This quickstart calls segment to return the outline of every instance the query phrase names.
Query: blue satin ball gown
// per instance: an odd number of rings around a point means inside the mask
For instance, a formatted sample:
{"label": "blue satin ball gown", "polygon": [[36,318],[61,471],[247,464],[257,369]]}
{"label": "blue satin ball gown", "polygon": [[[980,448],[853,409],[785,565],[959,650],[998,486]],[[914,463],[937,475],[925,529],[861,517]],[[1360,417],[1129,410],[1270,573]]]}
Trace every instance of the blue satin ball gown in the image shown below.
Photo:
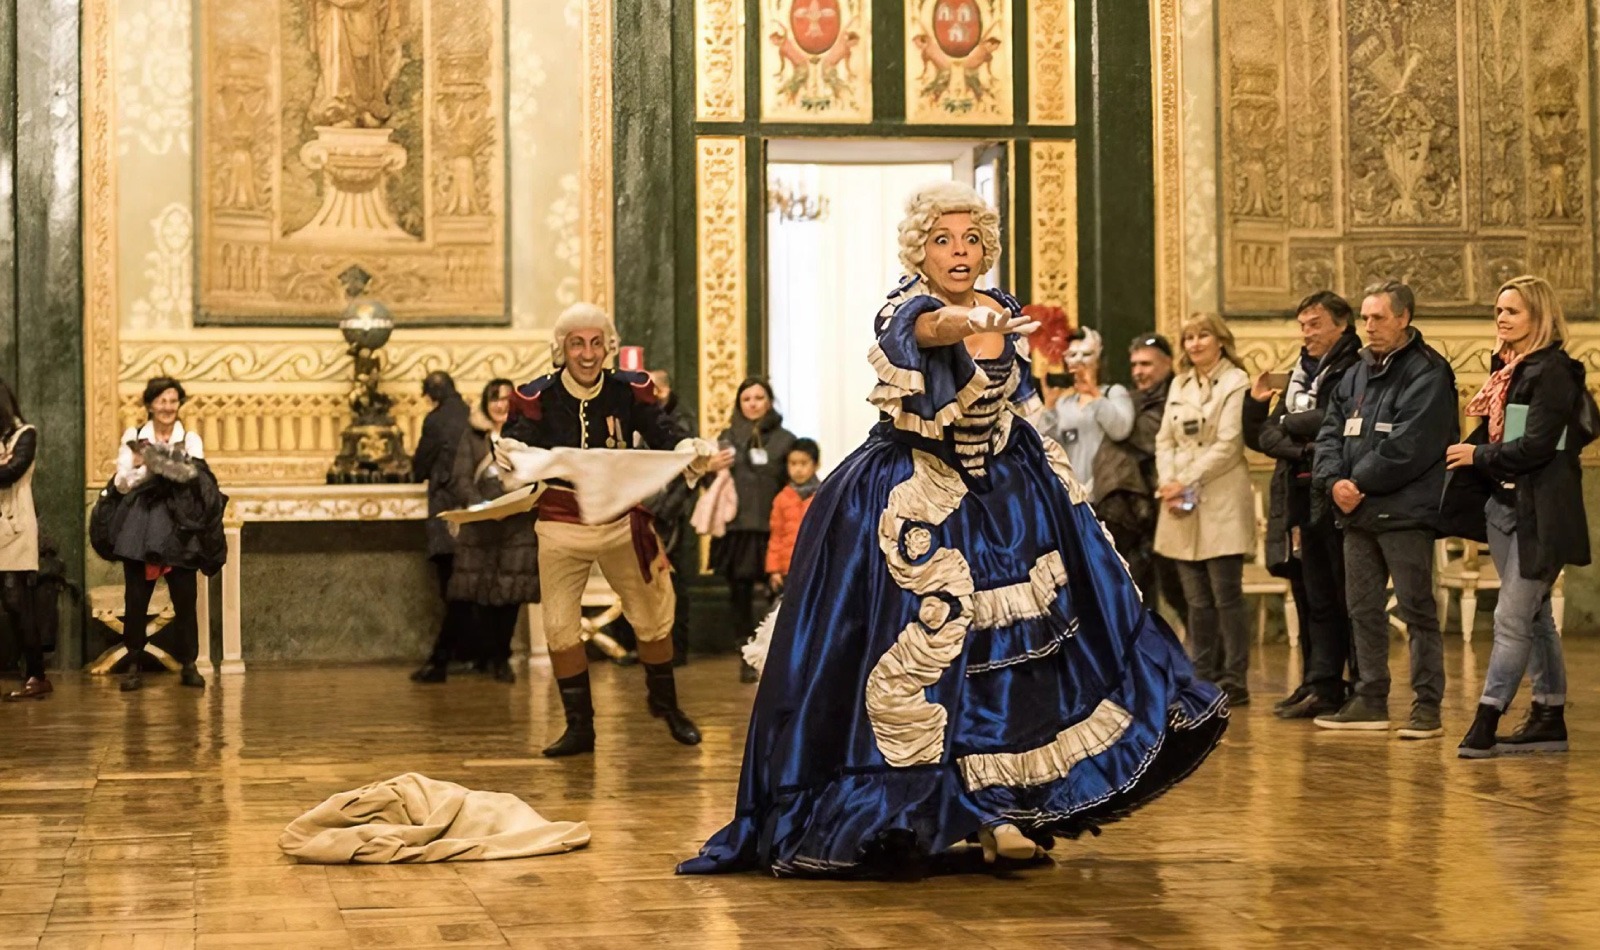
{"label": "blue satin ball gown", "polygon": [[[1198,678],[1170,628],[1147,609],[1058,444],[1041,438],[1019,413],[1033,401],[1025,339],[1009,337],[1001,359],[975,361],[962,344],[923,350],[915,341],[916,318],[944,305],[909,279],[879,315],[871,359],[881,381],[870,398],[885,414],[868,441],[825,480],[805,518],[750,722],[734,819],[677,870],[690,874],[763,869],[779,875],[883,875],[947,850],[987,827],[1009,822],[1042,845],[1116,820],[1170,788],[1202,763],[1226,730],[1227,706],[1218,688]],[[998,304],[1019,311],[1014,298],[991,291]]]}

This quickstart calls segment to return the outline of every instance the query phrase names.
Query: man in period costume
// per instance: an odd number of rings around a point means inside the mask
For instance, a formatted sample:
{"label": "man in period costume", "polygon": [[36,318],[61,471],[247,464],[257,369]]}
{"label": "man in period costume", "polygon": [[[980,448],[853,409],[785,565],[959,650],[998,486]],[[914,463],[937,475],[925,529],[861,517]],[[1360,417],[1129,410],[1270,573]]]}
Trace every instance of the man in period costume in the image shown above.
{"label": "man in period costume", "polygon": [[[670,563],[648,510],[636,505],[619,519],[601,524],[587,524],[571,484],[552,480],[539,497],[537,525],[544,625],[567,722],[566,732],[543,753],[555,757],[593,752],[595,738],[588,663],[581,637],[581,599],[593,565],[598,564],[615,592],[638,639],[638,654],[645,671],[650,712],[665,721],[674,740],[691,746],[701,741],[697,728],[678,706],[674,682],[672,633],[675,605]],[[513,417],[505,428],[501,464],[506,472],[518,471],[514,442],[540,449],[632,449],[637,437],[651,450],[692,449],[697,454],[687,473],[690,479],[731,462],[713,445],[693,438],[680,421],[664,410],[649,375],[606,368],[619,345],[612,320],[596,306],[580,303],[569,308],[558,320],[553,333],[554,372],[517,388],[512,397]]]}

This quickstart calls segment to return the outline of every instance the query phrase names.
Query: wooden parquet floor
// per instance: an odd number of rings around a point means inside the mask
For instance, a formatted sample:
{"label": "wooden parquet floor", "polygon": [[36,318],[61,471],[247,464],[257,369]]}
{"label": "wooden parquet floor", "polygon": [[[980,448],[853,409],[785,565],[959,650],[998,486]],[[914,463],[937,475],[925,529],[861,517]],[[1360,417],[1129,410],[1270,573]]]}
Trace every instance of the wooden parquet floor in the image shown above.
{"label": "wooden parquet floor", "polygon": [[[365,948],[463,946],[562,948],[1600,947],[1600,641],[1572,639],[1568,640],[1574,753],[1565,757],[1458,762],[1453,748],[1467,725],[1489,644],[1449,644],[1448,738],[1411,744],[1369,734],[1330,734],[1270,717],[1293,656],[1269,646],[1253,671],[1256,705],[1238,711],[1224,747],[1185,785],[1100,838],[1060,844],[1051,865],[1000,874],[953,875],[912,884],[781,881],[758,875],[677,879],[671,870],[729,816],[752,687],[738,685],[732,658],[701,660],[680,671],[680,692],[707,735],[699,748],[677,747],[643,710],[642,672],[606,667],[595,672],[601,751],[595,758],[554,762],[537,756],[560,715],[545,672],[509,688],[472,676],[431,688],[409,684],[402,668],[258,669],[197,695],[163,676],[139,695],[122,696],[112,681],[66,676],[46,703],[0,706],[0,948]],[[582,852],[517,861],[409,866],[295,866],[274,847],[283,825],[330,794],[408,771],[522,796],[548,818],[588,820],[594,843]],[[1406,669],[1398,644],[1392,669]]]}

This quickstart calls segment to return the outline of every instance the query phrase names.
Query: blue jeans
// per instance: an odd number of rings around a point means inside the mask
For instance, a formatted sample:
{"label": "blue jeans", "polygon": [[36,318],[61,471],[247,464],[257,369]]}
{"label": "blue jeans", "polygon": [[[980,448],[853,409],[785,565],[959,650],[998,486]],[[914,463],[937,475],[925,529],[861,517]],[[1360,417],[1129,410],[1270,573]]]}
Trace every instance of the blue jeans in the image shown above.
{"label": "blue jeans", "polygon": [[1497,500],[1491,500],[1486,507],[1489,547],[1502,584],[1494,614],[1494,640],[1480,702],[1506,710],[1513,699],[1525,672],[1531,674],[1534,701],[1546,705],[1565,705],[1566,679],[1561,641],[1555,627],[1551,603],[1552,584],[1523,578],[1520,573],[1514,511]]}

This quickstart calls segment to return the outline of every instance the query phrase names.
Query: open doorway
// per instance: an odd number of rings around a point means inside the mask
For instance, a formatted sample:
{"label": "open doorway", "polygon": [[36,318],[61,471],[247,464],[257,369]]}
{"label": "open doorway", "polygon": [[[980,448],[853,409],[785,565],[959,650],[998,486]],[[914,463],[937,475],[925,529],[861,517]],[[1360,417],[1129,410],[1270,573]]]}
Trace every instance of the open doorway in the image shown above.
{"label": "open doorway", "polygon": [[897,229],[907,197],[916,187],[933,180],[957,180],[972,184],[1005,214],[1004,148],[985,143],[951,142],[778,140],[768,143],[766,175],[767,363],[778,404],[790,432],[816,439],[822,448],[825,473],[862,443],[879,415],[866,399],[877,380],[866,358],[873,339],[873,318],[904,273],[898,258]]}

